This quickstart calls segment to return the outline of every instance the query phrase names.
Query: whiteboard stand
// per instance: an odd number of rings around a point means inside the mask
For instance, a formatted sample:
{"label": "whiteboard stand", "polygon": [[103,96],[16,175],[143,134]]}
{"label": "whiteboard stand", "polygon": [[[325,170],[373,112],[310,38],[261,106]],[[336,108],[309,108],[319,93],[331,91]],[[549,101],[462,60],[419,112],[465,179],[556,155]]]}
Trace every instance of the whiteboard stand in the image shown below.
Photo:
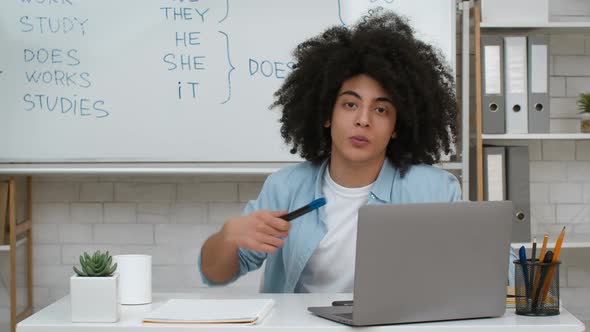
{"label": "whiteboard stand", "polygon": [[[15,332],[17,323],[32,315],[33,311],[33,293],[32,270],[32,176],[26,176],[26,187],[27,191],[26,198],[26,213],[25,220],[17,223],[16,208],[17,201],[16,196],[17,191],[14,177],[10,177],[9,181],[8,211],[9,231],[9,246],[0,246],[0,251],[8,251],[10,258],[10,331]],[[26,306],[21,312],[17,312],[17,295],[16,272],[16,249],[26,243],[26,262],[25,266],[26,274],[26,285],[27,289]]]}

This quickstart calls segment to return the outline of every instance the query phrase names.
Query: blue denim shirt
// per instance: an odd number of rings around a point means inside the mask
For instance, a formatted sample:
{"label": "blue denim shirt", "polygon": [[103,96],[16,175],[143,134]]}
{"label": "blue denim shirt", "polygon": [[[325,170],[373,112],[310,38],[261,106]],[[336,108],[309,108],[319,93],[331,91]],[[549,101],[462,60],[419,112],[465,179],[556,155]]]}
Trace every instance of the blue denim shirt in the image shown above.
{"label": "blue denim shirt", "polygon": [[[292,221],[288,237],[285,240],[285,245],[274,254],[252,251],[240,248],[238,252],[240,268],[238,274],[224,284],[230,283],[246,273],[258,269],[266,259],[265,269],[261,291],[272,293],[292,293],[305,266],[327,231],[324,221],[326,219],[324,208],[320,208]],[[410,203],[431,202],[451,202],[461,200],[461,191],[459,183],[455,176],[442,169],[427,165],[415,165],[410,168],[403,178],[395,167],[386,159],[369,196],[368,204]],[[307,204],[313,200],[322,197],[322,181],[324,172],[328,164],[327,160],[320,165],[305,162],[279,170],[268,177],[265,182],[258,198],[249,202],[244,209],[244,215],[260,209],[271,210],[293,210]],[[201,271],[201,256],[199,252],[198,264],[201,277],[204,283],[211,285],[219,285],[207,279]]]}

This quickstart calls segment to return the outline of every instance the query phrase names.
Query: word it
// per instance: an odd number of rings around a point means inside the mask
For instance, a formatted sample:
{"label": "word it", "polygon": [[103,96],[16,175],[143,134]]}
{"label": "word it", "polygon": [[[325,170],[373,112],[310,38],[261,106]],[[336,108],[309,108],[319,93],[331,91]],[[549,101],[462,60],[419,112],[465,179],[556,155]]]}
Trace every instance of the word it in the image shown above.
{"label": "word it", "polygon": [[[200,84],[197,82],[184,82],[184,84],[189,86],[190,88],[190,92],[192,92],[192,97],[193,99],[196,98],[197,94],[197,86]],[[183,97],[183,84],[182,82],[178,82],[178,99],[182,99]]]}

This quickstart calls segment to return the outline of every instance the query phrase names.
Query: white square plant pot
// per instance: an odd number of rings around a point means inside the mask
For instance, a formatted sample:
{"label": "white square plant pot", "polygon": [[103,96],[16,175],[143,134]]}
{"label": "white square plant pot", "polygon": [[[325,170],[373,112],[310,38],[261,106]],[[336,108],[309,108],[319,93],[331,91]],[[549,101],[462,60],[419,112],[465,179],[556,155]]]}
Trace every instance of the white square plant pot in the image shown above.
{"label": "white square plant pot", "polygon": [[118,292],[118,274],[108,277],[82,277],[75,275],[71,276],[70,281],[71,316],[72,322],[117,322],[119,319],[118,300],[117,296]]}

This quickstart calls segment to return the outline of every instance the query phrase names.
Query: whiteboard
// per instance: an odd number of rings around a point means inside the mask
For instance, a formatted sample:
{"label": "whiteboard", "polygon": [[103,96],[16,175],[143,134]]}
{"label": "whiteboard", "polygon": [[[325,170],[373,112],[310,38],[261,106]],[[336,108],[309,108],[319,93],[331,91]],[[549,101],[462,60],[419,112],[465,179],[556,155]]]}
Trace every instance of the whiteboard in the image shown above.
{"label": "whiteboard", "polygon": [[298,156],[290,154],[280,135],[280,109],[269,110],[275,92],[294,66],[291,52],[298,43],[334,25],[350,25],[376,6],[390,8],[409,17],[420,38],[439,47],[454,71],[455,65],[455,0],[167,0],[17,0],[0,2],[0,159],[0,163],[43,162],[288,162],[300,160]]}

